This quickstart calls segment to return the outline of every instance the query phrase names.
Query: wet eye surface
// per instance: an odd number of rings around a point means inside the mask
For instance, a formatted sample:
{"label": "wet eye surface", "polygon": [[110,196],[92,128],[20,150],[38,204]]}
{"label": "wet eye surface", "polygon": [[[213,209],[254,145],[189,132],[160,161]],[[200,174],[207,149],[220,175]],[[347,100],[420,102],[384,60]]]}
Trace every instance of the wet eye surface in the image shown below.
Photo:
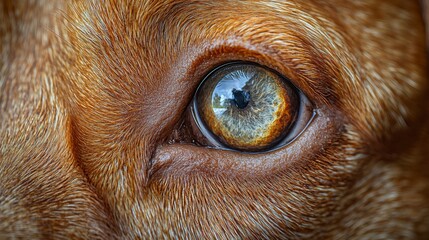
{"label": "wet eye surface", "polygon": [[[193,114],[198,127],[202,133],[214,146],[219,147],[252,152],[265,151],[285,144],[291,140],[299,133],[300,127],[295,126],[300,113],[308,102],[302,100],[299,92],[288,80],[272,70],[252,63],[231,63],[219,67],[212,71],[204,80],[196,92],[193,102]],[[294,132],[295,136],[290,135]]]}

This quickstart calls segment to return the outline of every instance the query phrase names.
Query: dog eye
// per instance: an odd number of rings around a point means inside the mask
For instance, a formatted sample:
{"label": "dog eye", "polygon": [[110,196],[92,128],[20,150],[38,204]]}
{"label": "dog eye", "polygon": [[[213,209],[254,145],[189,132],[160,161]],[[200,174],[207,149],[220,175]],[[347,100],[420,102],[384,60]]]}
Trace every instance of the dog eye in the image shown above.
{"label": "dog eye", "polygon": [[302,132],[314,116],[311,105],[307,98],[284,77],[274,71],[262,66],[251,63],[230,63],[217,68],[207,75],[196,91],[192,105],[192,112],[197,126],[208,142],[217,147],[250,152],[266,151],[281,147],[289,143]]}

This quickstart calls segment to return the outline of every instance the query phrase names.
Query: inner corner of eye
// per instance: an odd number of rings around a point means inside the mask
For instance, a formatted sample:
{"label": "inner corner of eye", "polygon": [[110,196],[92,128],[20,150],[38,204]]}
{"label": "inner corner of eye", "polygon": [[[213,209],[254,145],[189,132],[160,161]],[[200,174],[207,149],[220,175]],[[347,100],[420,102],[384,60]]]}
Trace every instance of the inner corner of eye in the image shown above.
{"label": "inner corner of eye", "polygon": [[214,145],[237,150],[254,152],[268,150],[280,144],[288,135],[299,116],[300,98],[299,93],[287,78],[268,68],[252,63],[244,63],[240,62],[221,65],[206,76],[198,88],[193,101],[193,113],[201,131]]}

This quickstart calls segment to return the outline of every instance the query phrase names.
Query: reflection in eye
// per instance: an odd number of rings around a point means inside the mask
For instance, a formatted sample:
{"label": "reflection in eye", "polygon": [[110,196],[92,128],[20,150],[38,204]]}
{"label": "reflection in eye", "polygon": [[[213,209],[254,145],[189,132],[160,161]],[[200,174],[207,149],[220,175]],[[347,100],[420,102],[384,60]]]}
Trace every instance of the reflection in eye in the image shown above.
{"label": "reflection in eye", "polygon": [[297,90],[278,74],[259,65],[248,63],[234,63],[219,67],[209,74],[197,90],[194,100],[193,113],[201,132],[206,136],[208,140],[216,146],[230,148],[245,151],[257,151],[266,150],[282,143],[287,138],[294,126],[300,112],[300,105],[309,103],[301,100]]}

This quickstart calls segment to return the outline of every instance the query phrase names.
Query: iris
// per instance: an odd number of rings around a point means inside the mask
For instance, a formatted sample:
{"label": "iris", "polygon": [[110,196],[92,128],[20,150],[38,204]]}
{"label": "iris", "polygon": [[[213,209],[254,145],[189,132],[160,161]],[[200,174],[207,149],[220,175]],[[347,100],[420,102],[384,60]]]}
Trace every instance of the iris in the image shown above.
{"label": "iris", "polygon": [[213,137],[223,145],[234,149],[246,151],[258,151],[266,149],[276,144],[284,138],[295,121],[299,104],[299,99],[293,86],[283,77],[270,69],[251,63],[235,63],[222,66],[216,69],[206,77],[196,92],[195,112],[202,123],[203,127],[209,131]]}

